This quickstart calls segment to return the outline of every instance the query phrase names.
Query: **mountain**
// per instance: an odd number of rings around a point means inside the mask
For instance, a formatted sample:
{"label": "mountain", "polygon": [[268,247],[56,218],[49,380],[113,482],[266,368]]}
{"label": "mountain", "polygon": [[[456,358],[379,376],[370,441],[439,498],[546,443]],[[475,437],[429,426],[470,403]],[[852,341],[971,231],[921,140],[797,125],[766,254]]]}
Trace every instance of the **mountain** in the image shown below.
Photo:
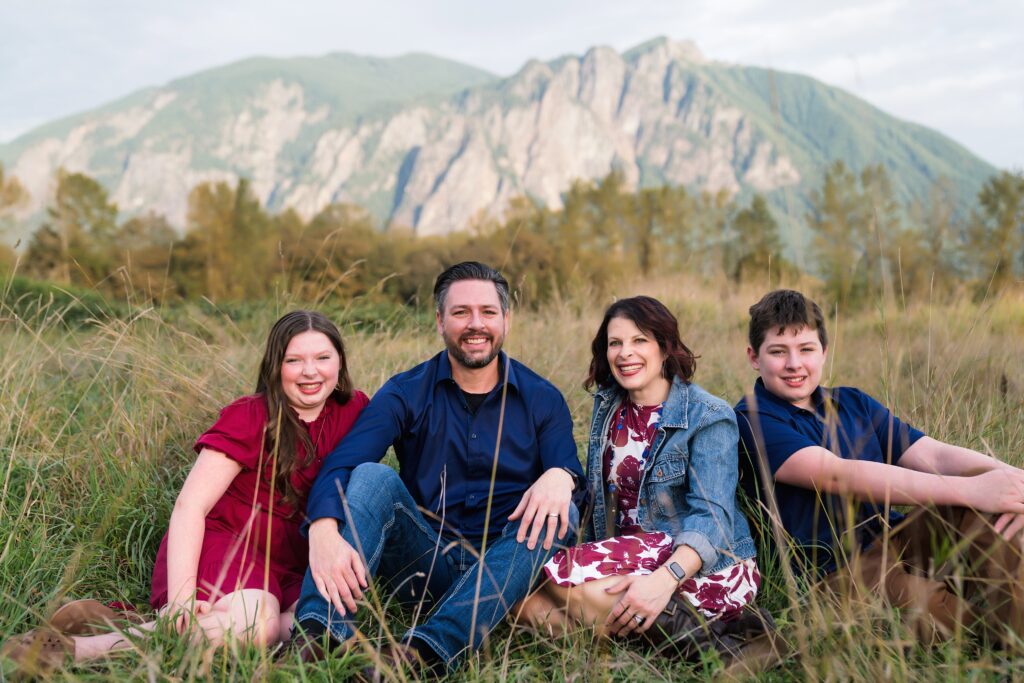
{"label": "mountain", "polygon": [[333,200],[364,204],[381,219],[411,226],[422,235],[462,229],[481,210],[497,214],[511,197],[526,194],[555,207],[573,180],[599,178],[618,167],[631,185],[682,184],[692,188],[740,194],[765,193],[789,225],[799,225],[827,164],[839,158],[855,169],[874,162],[886,165],[900,200],[923,199],[936,178],[949,178],[966,207],[994,168],[936,131],[894,118],[846,92],[804,76],[707,60],[693,43],[657,38],[622,54],[604,46],[548,62],[530,61],[511,77],[499,78],[473,67],[419,53],[387,60],[343,54],[294,59],[254,58],[145,90],[102,108],[44,126],[0,148],[0,161],[31,190],[38,212],[58,167],[87,172],[105,184],[123,211],[156,210],[184,226],[188,191],[200,181],[249,177],[260,199],[274,210],[291,207],[308,217]]}

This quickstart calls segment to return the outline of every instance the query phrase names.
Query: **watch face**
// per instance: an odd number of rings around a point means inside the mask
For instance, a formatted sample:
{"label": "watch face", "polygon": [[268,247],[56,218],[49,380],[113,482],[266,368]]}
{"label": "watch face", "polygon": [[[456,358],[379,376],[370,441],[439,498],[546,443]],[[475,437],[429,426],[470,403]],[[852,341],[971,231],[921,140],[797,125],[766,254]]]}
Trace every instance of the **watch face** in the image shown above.
{"label": "watch face", "polygon": [[686,578],[686,572],[682,568],[677,562],[671,562],[668,566],[669,570],[673,575],[677,581],[681,581]]}

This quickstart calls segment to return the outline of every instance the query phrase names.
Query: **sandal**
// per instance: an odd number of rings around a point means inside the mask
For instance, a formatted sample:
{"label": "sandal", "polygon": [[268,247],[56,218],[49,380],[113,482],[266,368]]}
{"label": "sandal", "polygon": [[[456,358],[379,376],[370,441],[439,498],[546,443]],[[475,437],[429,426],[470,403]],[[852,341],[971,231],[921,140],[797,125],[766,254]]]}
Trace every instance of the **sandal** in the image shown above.
{"label": "sandal", "polygon": [[8,639],[0,649],[0,658],[6,658],[15,664],[20,671],[33,676],[46,673],[61,666],[74,656],[74,641],[51,628],[41,627]]}

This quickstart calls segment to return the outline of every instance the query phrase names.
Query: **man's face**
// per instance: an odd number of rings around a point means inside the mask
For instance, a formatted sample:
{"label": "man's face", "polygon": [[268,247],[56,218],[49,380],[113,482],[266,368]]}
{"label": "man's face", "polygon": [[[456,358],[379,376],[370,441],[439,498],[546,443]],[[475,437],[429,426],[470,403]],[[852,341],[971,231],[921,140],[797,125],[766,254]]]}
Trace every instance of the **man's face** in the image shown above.
{"label": "man's face", "polygon": [[509,328],[509,317],[502,312],[499,296],[493,282],[480,280],[461,280],[452,284],[448,290],[443,311],[437,314],[437,326],[453,362],[472,369],[485,367],[492,362],[500,350]]}
{"label": "man's face", "polygon": [[770,330],[766,335],[761,347],[756,351],[748,346],[748,358],[753,368],[759,372],[766,388],[773,394],[798,407],[813,409],[812,395],[820,384],[822,370],[826,357],[826,350],[822,346],[816,330],[803,326],[799,328],[786,328],[780,334],[777,328]]}

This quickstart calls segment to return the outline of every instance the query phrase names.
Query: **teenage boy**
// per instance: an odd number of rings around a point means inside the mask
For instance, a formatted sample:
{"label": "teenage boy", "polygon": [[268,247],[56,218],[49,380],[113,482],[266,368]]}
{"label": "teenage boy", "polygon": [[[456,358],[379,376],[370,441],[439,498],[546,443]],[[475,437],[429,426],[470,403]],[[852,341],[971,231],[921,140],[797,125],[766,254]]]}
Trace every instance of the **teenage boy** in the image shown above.
{"label": "teenage boy", "polygon": [[[776,290],[750,308],[748,359],[759,375],[752,392],[736,405],[741,441],[741,461],[753,464],[748,490],[756,489],[770,518],[786,531],[790,560],[796,574],[812,579],[823,578],[834,588],[850,591],[875,591],[914,618],[918,636],[925,641],[948,638],[959,628],[978,628],[997,638],[1024,634],[1024,578],[1020,539],[1024,521],[1024,471],[978,452],[932,439],[892,414],[885,406],[857,388],[819,386],[828,348],[824,319],[819,305],[793,290]],[[906,517],[890,508],[897,505],[911,507]]]}

